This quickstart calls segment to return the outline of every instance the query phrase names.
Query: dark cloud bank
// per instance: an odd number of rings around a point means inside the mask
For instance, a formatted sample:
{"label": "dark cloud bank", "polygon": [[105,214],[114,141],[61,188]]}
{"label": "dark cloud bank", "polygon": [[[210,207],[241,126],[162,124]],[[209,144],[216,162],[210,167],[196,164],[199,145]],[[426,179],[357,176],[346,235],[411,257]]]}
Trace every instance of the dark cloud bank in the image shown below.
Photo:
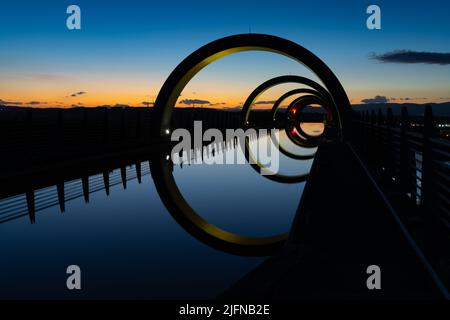
{"label": "dark cloud bank", "polygon": [[389,52],[382,54],[374,54],[370,57],[373,59],[385,63],[396,63],[411,64],[415,64],[420,63],[427,64],[450,65],[450,53],[423,52],[414,51],[408,50],[398,50],[396,51]]}

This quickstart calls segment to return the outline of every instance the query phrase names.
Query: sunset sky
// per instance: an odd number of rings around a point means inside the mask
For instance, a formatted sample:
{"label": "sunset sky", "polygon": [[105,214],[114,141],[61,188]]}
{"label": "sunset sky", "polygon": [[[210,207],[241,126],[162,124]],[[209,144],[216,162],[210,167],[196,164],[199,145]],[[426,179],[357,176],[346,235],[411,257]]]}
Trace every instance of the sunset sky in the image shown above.
{"label": "sunset sky", "polygon": [[[353,104],[379,96],[373,101],[410,102],[422,103],[450,101],[450,23],[448,18],[450,3],[436,0],[420,1],[299,1],[151,1],[98,1],[94,0],[56,1],[12,1],[0,0],[0,104],[42,107],[57,106],[69,107],[74,105],[91,106],[124,104],[138,107],[145,101],[153,101],[164,81],[180,61],[203,44],[228,35],[251,32],[272,34],[297,42],[319,56],[338,76]],[[178,104],[183,105],[180,100],[204,100],[206,105],[221,107],[235,107],[241,104],[253,89],[269,78],[286,74],[310,75],[308,70],[287,58],[264,52],[245,52],[226,57],[203,69],[184,90]],[[366,26],[366,8],[371,4],[380,5],[382,13],[382,30],[368,30]],[[81,7],[81,30],[67,30],[66,25],[66,7],[72,3]],[[259,100],[272,101],[294,85],[284,85],[269,91]],[[412,52],[394,54],[397,50],[407,50]]]}

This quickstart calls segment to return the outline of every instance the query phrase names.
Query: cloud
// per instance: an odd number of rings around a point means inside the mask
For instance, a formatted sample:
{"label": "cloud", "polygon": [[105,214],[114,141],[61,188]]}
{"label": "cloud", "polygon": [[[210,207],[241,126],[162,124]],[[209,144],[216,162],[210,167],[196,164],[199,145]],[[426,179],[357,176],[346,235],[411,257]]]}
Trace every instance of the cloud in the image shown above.
{"label": "cloud", "polygon": [[30,105],[35,105],[46,104],[46,102],[35,101],[31,101],[27,103],[24,103]]}
{"label": "cloud", "polygon": [[87,92],[81,91],[79,92],[77,92],[70,95],[70,97],[75,97],[87,94]]}
{"label": "cloud", "polygon": [[20,102],[7,101],[0,99],[0,100],[0,104],[7,105],[21,105],[24,103]]}
{"label": "cloud", "polygon": [[259,101],[255,103],[253,104],[255,105],[264,105],[273,104],[277,101]]}
{"label": "cloud", "polygon": [[382,103],[388,103],[390,101],[387,97],[383,96],[380,96],[378,95],[373,98],[372,98],[361,100],[364,104]]}
{"label": "cloud", "polygon": [[140,103],[147,106],[154,105],[154,102],[144,101]]}
{"label": "cloud", "polygon": [[47,104],[47,102],[37,101],[22,102],[14,101],[7,101],[0,99],[0,104],[7,105],[38,105]]}
{"label": "cloud", "polygon": [[377,60],[384,63],[398,63],[409,64],[422,63],[427,64],[450,65],[450,53],[423,52],[414,51],[408,50],[398,50],[396,51],[389,52],[382,54],[375,54],[371,55],[371,59]]}
{"label": "cloud", "polygon": [[422,100],[426,100],[429,98],[423,97],[406,97],[402,98],[399,98],[399,100],[404,101]]}
{"label": "cloud", "polygon": [[211,103],[211,102],[207,100],[195,99],[184,99],[180,101],[181,104],[190,105],[210,105]]}

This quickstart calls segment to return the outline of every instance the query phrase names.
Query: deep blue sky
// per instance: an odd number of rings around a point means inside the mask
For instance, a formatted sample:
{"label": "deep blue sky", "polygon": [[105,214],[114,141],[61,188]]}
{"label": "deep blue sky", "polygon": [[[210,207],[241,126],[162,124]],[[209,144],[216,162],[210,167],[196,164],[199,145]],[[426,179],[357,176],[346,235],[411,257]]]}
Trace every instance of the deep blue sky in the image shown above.
{"label": "deep blue sky", "polygon": [[[19,101],[36,100],[64,104],[79,103],[65,97],[73,92],[86,91],[85,95],[77,99],[87,104],[112,103],[138,104],[138,101],[153,99],[168,74],[183,58],[203,44],[227,35],[249,32],[274,34],[298,42],[322,58],[336,73],[354,102],[377,95],[399,98],[427,98],[434,101],[449,97],[450,67],[446,65],[380,63],[368,58],[371,53],[383,53],[401,49],[419,51],[450,53],[450,3],[442,1],[307,1],[135,1],[97,1],[93,0],[65,1],[8,1],[0,0],[0,99],[7,101]],[[210,88],[212,82],[217,81],[217,86],[237,85],[234,91],[246,92],[271,75],[290,71],[292,64],[272,55],[246,53],[219,63],[192,84],[187,95],[211,99],[224,100],[231,105],[240,99],[221,89]],[[80,5],[82,13],[82,31],[69,31],[66,27],[66,7],[71,4]],[[366,7],[371,4],[378,4],[382,11],[382,30],[371,31],[366,28]],[[238,73],[244,69],[247,77],[245,81]]]}

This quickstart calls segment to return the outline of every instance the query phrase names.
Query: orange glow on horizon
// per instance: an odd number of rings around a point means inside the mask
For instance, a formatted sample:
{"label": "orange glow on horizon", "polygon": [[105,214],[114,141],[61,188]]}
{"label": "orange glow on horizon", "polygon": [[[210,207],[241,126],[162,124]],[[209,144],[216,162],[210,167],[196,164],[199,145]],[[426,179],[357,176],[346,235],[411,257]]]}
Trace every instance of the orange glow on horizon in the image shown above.
{"label": "orange glow on horizon", "polygon": [[[126,105],[132,107],[146,107],[151,106],[157,95],[135,94],[123,94],[119,93],[113,94],[95,94],[88,92],[78,96],[64,95],[64,93],[58,93],[48,94],[48,92],[34,92],[34,90],[23,95],[14,94],[6,95],[0,93],[0,105],[4,105],[40,108],[49,108],[53,107],[60,108],[69,108],[78,106],[83,107],[88,107]],[[200,100],[208,101],[211,103],[195,104],[182,104],[181,101],[185,99],[196,100],[197,96],[183,96],[179,97],[176,107],[182,107],[211,108],[222,109],[242,107],[242,102],[246,97],[226,96],[228,95],[216,96],[199,96]],[[449,101],[450,99],[435,98],[416,98],[412,99],[398,98],[390,98],[389,103],[416,103],[420,104],[433,103],[440,103]],[[271,109],[274,103],[267,103],[254,105],[254,109]],[[351,97],[351,104],[363,104],[364,97]],[[265,97],[264,100],[275,100],[279,97],[275,96],[273,97]],[[281,107],[285,107],[289,104],[286,100]],[[295,114],[296,110],[294,108],[291,113]],[[20,102],[18,104],[13,102]]]}

